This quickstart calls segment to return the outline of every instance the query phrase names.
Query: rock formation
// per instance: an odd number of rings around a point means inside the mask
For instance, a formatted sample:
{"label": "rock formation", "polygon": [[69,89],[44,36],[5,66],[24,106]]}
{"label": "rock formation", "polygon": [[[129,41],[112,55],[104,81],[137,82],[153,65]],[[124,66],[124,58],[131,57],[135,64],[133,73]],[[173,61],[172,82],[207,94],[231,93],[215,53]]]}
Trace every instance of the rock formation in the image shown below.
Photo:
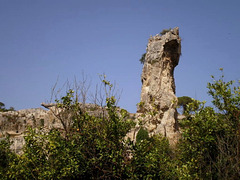
{"label": "rock formation", "polygon": [[[137,114],[131,114],[131,117],[141,121],[136,128],[127,135],[134,140],[137,132],[142,125],[144,127],[149,131],[150,135],[161,133],[169,139],[170,144],[174,144],[178,140],[179,134],[177,122],[177,113],[176,109],[177,103],[177,99],[175,95],[174,68],[178,65],[181,50],[181,41],[178,28],[171,29],[162,36],[157,35],[149,39],[141,80],[142,80],[141,102],[139,104]],[[62,130],[64,127],[57,116],[63,112],[57,108],[55,104],[43,104],[41,105],[50,110],[44,110],[40,108],[16,111],[0,112],[0,141],[7,133],[13,141],[12,149],[19,153],[21,150],[24,143],[24,134],[28,126],[32,127],[43,128],[47,130],[54,128]],[[88,114],[101,117],[102,113],[106,114],[105,110],[93,104],[84,105]]]}
{"label": "rock formation", "polygon": [[148,43],[146,55],[141,78],[142,83],[141,100],[138,107],[138,116],[141,121],[143,125],[149,132],[151,134],[161,133],[168,138],[171,144],[175,144],[178,138],[179,134],[177,121],[177,113],[176,109],[177,103],[177,99],[175,95],[174,68],[178,65],[180,54],[181,56],[181,40],[179,36],[179,28],[175,28],[162,35],[163,36],[157,35],[150,38]]}
{"label": "rock formation", "polygon": [[[41,105],[49,110],[45,110],[40,108],[20,110],[18,111],[14,111],[0,112],[0,141],[6,137],[7,134],[10,138],[13,143],[11,149],[17,153],[21,153],[24,142],[25,144],[24,137],[25,133],[28,131],[28,127],[35,128],[40,128],[47,132],[52,129],[57,129],[61,132],[65,132],[62,121],[60,120],[64,120],[64,122],[71,121],[71,114],[69,117],[69,112],[57,107],[57,105],[53,103],[48,104],[42,103]],[[80,108],[87,111],[89,115],[97,117],[102,117],[107,114],[106,107],[101,107],[95,104],[84,104],[84,105],[80,103]],[[120,113],[120,108],[118,110]]]}
{"label": "rock formation", "polygon": [[23,110],[15,111],[0,112],[0,140],[7,135],[10,136],[11,141],[13,141],[13,143],[11,147],[16,153],[20,153],[24,144],[24,135],[27,130],[28,127],[37,128],[42,128],[50,130],[50,129],[55,128],[61,129],[62,128],[61,124],[51,111],[42,109],[40,108],[36,108],[34,109],[27,109]]}

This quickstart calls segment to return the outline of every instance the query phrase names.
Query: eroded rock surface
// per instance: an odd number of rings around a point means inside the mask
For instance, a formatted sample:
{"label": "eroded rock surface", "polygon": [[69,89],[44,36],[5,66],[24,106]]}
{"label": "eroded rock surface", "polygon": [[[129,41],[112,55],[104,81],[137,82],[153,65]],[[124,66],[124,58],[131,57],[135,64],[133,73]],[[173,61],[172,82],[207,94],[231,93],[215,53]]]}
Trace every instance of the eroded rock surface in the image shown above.
{"label": "eroded rock surface", "polygon": [[177,98],[175,94],[174,68],[178,65],[180,54],[181,56],[181,40],[179,36],[179,28],[174,28],[162,36],[158,35],[150,38],[148,43],[146,55],[141,78],[142,82],[141,101],[139,104],[137,114],[138,114],[138,118],[142,121],[143,125],[149,132],[151,134],[161,133],[168,138],[171,145],[177,142],[179,135],[177,120],[177,113],[176,109],[177,103]]}
{"label": "eroded rock surface", "polygon": [[[64,133],[67,129],[71,126],[72,122],[71,112],[65,111],[61,108],[58,108],[56,104],[48,104],[43,103],[41,105],[49,110],[46,110],[41,108],[29,109],[14,111],[0,112],[0,141],[6,137],[6,136],[10,136],[12,143],[11,149],[17,153],[21,153],[23,145],[25,144],[24,137],[27,131],[28,131],[28,127],[35,128],[40,128],[47,132],[52,129],[57,129]],[[80,103],[80,108],[84,111],[88,112],[88,114],[93,116],[102,118],[103,116],[107,116],[107,112],[106,107],[102,107],[95,104],[84,104],[84,105]],[[119,112],[122,110],[118,107],[117,110]],[[129,115],[132,117],[135,115]]]}
{"label": "eroded rock surface", "polygon": [[37,108],[33,109],[27,109],[23,110],[15,111],[0,112],[0,139],[8,135],[13,143],[11,147],[16,153],[20,153],[25,142],[24,141],[24,135],[25,133],[28,129],[28,127],[37,128],[43,128],[49,130],[53,128],[62,128],[61,124],[57,118],[54,115],[52,111],[46,110],[40,108]]}
{"label": "eroded rock surface", "polygon": [[[181,50],[181,41],[178,28],[174,28],[162,36],[158,35],[150,38],[148,43],[146,56],[141,79],[142,83],[141,101],[139,104],[138,110],[136,114],[131,114],[130,117],[136,120],[140,120],[141,124],[139,123],[136,128],[131,131],[127,136],[135,140],[137,132],[142,125],[148,130],[151,135],[160,133],[168,138],[171,144],[174,144],[178,141],[179,135],[177,120],[177,113],[176,109],[177,103],[177,99],[175,95],[174,68],[178,65]],[[24,135],[28,127],[38,128],[40,127],[49,130],[53,128],[63,129],[63,126],[58,117],[62,113],[61,109],[56,108],[56,104],[43,104],[41,105],[50,110],[46,110],[39,108],[16,111],[0,112],[0,141],[7,133],[13,141],[12,149],[19,154],[24,144]],[[89,114],[100,117],[107,113],[105,109],[93,104],[88,104],[83,106]]]}

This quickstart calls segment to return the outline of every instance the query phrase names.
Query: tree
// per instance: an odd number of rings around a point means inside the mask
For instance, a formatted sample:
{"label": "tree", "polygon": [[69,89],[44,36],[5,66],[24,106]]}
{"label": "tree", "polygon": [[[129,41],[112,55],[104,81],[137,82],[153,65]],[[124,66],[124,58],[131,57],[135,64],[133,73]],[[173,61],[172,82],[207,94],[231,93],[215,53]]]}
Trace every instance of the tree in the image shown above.
{"label": "tree", "polygon": [[16,110],[12,107],[11,107],[8,109],[6,109],[5,104],[2,102],[0,102],[0,112],[12,111]]}
{"label": "tree", "polygon": [[5,110],[5,104],[2,102],[0,102],[0,112],[6,111]]}
{"label": "tree", "polygon": [[213,99],[212,103],[215,107],[207,107],[204,102],[194,101],[186,103],[185,118],[180,121],[182,137],[179,143],[175,149],[170,148],[168,140],[160,135],[149,135],[146,129],[142,128],[138,131],[136,143],[126,138],[126,135],[135,125],[126,110],[120,109],[116,106],[116,99],[112,94],[113,86],[104,76],[102,81],[106,94],[106,103],[104,107],[100,107],[106,111],[105,116],[93,116],[79,106],[75,92],[71,89],[57,102],[57,106],[63,109],[70,120],[67,130],[52,129],[48,131],[42,128],[36,129],[28,129],[25,139],[25,145],[22,154],[18,155],[13,154],[9,149],[11,144],[7,139],[0,139],[0,179],[240,179],[240,87],[235,85],[233,81],[225,82],[223,76],[218,80],[213,79],[213,82],[208,84],[209,92]]}
{"label": "tree", "polygon": [[131,178],[129,179],[167,179],[172,180],[177,179],[177,177],[175,173],[175,163],[173,158],[172,157],[173,152],[170,148],[168,140],[160,135],[155,135],[151,137],[137,142],[136,143],[133,147],[134,148],[133,155],[131,162]]}
{"label": "tree", "polygon": [[[70,89],[65,96],[60,99],[57,103],[57,108],[63,108],[64,113],[69,115],[64,117],[70,120],[61,121],[63,126],[66,126],[63,131],[53,128],[49,132],[44,129],[29,129],[25,137],[25,145],[22,154],[9,163],[7,173],[5,173],[5,177],[9,179],[124,179],[130,176],[128,169],[129,150],[130,146],[127,139],[125,139],[126,135],[134,125],[133,121],[128,118],[128,112],[123,109],[119,111],[116,105],[116,100],[114,96],[111,96],[113,88],[111,83],[104,78],[103,82],[106,92],[106,105],[104,108],[108,115],[100,117],[91,116],[79,106],[79,102],[76,99],[74,91]],[[70,124],[64,125],[65,122],[71,122]]]}
{"label": "tree", "polygon": [[6,179],[6,176],[5,175],[8,170],[10,162],[16,158],[16,156],[10,149],[11,143],[9,137],[5,137],[7,138],[0,138],[0,179]]}
{"label": "tree", "polygon": [[187,96],[181,96],[183,97],[178,97],[178,106],[182,107],[183,111],[182,110],[183,114],[185,114],[187,109],[187,105],[190,103],[193,103],[195,100],[194,99]]}
{"label": "tree", "polygon": [[179,165],[178,169],[181,176],[186,178],[201,179],[240,179],[240,132],[240,86],[234,86],[234,81],[225,82],[223,74],[218,81],[213,78],[213,83],[208,83],[208,92],[213,98],[212,102],[215,107],[205,107],[204,103],[197,102],[199,109],[193,113],[195,115],[189,114],[190,110],[194,108],[195,104],[194,102],[187,104],[186,118],[181,121],[180,122],[182,134],[182,138],[179,144]]}

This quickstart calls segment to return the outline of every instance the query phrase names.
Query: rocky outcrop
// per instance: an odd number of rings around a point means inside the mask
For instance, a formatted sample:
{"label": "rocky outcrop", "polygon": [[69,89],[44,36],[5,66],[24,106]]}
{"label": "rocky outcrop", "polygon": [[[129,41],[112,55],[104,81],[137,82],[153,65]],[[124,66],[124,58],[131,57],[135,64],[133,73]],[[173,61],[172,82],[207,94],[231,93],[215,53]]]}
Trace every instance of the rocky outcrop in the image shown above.
{"label": "rocky outcrop", "polygon": [[[51,103],[50,104],[42,103],[42,106],[49,110],[45,110],[41,108],[29,109],[14,111],[0,112],[0,141],[7,136],[9,136],[12,142],[13,142],[11,148],[13,150],[17,153],[21,153],[24,142],[25,144],[24,138],[25,134],[28,130],[28,127],[44,129],[45,133],[52,129],[57,129],[64,133],[67,130],[64,128],[69,128],[72,122],[71,119],[71,110],[65,110],[57,106],[57,104]],[[83,104],[79,103],[80,108],[82,111],[86,111],[89,115],[102,118],[107,115],[106,107],[102,107],[95,104]],[[117,110],[119,112],[122,110],[118,107]],[[130,118],[131,117],[135,116],[130,114]]]}
{"label": "rocky outcrop", "polygon": [[62,128],[61,124],[57,118],[55,116],[52,111],[46,110],[40,108],[36,108],[34,109],[27,109],[23,110],[15,111],[0,112],[0,138],[4,137],[9,136],[12,142],[13,142],[11,147],[16,153],[20,153],[24,144],[24,135],[28,128],[28,127],[37,128],[42,128],[50,130],[50,129],[55,128]]}
{"label": "rocky outcrop", "polygon": [[179,28],[175,28],[162,35],[163,36],[157,35],[150,38],[148,43],[146,55],[141,77],[142,85],[141,97],[141,101],[138,106],[138,112],[137,110],[138,117],[141,121],[144,127],[148,130],[150,134],[155,134],[160,133],[167,137],[171,144],[176,144],[179,134],[177,121],[177,113],[176,109],[177,103],[177,99],[175,95],[174,68],[178,65],[180,54],[181,56],[181,40],[179,36]]}
{"label": "rocky outcrop", "polygon": [[[178,28],[174,28],[163,35],[162,36],[158,35],[150,38],[148,44],[141,78],[142,82],[141,102],[139,104],[138,109],[136,114],[130,114],[130,118],[135,119],[138,123],[136,128],[131,131],[127,136],[134,140],[136,137],[137,131],[143,126],[148,130],[150,135],[156,134],[160,133],[168,138],[171,144],[175,144],[179,137],[179,133],[177,121],[177,113],[176,109],[177,103],[177,99],[175,95],[174,68],[178,65],[181,50],[181,41]],[[0,112],[0,141],[7,133],[13,141],[12,149],[19,153],[21,150],[24,143],[24,135],[28,127],[40,127],[48,130],[55,128],[63,130],[64,129],[63,124],[60,119],[67,119],[69,118],[69,114],[60,109],[54,104],[43,104],[41,105],[50,110],[46,110],[39,108],[16,111]],[[80,104],[81,108],[85,109],[90,115],[100,117],[107,115],[106,108],[98,106],[94,104]]]}

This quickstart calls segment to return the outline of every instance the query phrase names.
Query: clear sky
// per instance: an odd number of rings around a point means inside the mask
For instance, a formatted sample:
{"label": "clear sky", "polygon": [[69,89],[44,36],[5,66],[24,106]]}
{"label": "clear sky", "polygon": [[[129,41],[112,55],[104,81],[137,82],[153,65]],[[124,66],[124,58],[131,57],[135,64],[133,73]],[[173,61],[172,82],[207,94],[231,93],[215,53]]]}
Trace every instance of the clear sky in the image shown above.
{"label": "clear sky", "polygon": [[116,82],[118,89],[123,90],[119,105],[131,112],[136,112],[136,104],[140,101],[141,83],[140,78],[143,66],[139,63],[140,56],[145,52],[149,36],[158,33],[167,28],[179,27],[182,40],[182,53],[179,64],[175,69],[176,92],[178,97],[186,95],[201,100],[211,101],[207,94],[207,82],[211,81],[210,75],[219,75],[219,68],[224,68],[226,80],[238,80],[240,76],[240,0],[200,0],[196,1],[190,0],[33,0],[0,0],[0,100],[8,107],[12,106],[17,109],[35,108],[40,107],[41,102],[49,101],[51,96],[51,90],[58,78],[58,84],[62,85],[66,80],[73,81],[74,77],[81,79],[82,70],[90,78],[93,89],[99,81],[98,74],[105,73],[110,80]]}

